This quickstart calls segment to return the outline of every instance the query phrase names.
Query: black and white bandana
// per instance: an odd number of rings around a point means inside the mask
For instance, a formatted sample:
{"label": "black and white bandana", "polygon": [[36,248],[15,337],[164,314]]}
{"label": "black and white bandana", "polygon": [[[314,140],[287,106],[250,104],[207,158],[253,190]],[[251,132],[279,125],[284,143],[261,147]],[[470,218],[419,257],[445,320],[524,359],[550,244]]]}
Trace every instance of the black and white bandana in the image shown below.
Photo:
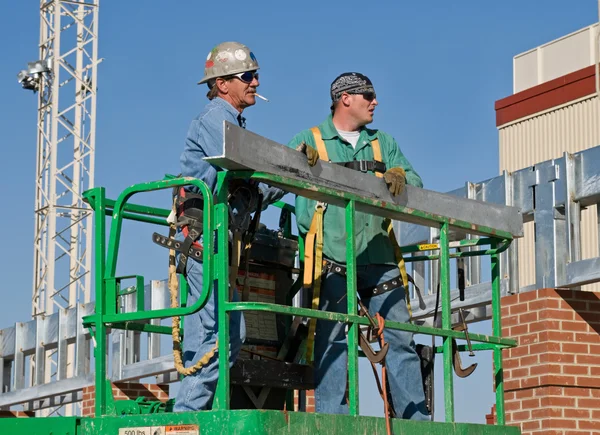
{"label": "black and white bandana", "polygon": [[376,93],[372,84],[369,78],[362,74],[354,72],[347,72],[349,73],[344,73],[339,76],[332,82],[330,92],[332,101],[335,102],[340,99],[342,94],[345,92],[349,94],[355,94]]}

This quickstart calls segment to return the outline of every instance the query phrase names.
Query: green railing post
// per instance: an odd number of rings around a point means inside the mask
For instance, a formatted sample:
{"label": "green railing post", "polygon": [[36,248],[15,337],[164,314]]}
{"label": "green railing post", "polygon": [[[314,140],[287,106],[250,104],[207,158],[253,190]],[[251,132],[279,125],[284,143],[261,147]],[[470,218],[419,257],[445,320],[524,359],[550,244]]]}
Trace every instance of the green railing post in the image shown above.
{"label": "green railing post", "polygon": [[[134,213],[148,213],[154,215],[169,215],[165,211],[137,205],[127,205],[128,199],[135,194],[189,185],[195,186],[204,197],[204,206],[208,211],[213,209],[213,195],[206,184],[200,180],[189,178],[178,178],[134,185],[124,190],[116,201],[105,200],[105,213],[112,216],[110,231],[109,245],[106,251],[105,271],[104,276],[108,283],[114,282],[123,219],[130,219],[163,225],[167,223],[162,219],[151,222],[147,219],[141,219]],[[111,323],[145,320],[157,318],[165,318],[190,314],[196,312],[205,305],[213,290],[212,270],[213,256],[213,238],[208,238],[203,242],[204,252],[202,257],[204,285],[199,298],[192,306],[183,308],[171,308],[148,311],[115,314],[109,312],[104,314],[104,322]],[[203,220],[203,225],[205,233],[213,233],[213,212],[205,212]],[[109,204],[113,204],[113,210],[108,210]],[[130,213],[124,212],[131,209]]]}
{"label": "green railing post", "polygon": [[[497,337],[501,337],[502,333],[501,324],[501,304],[500,275],[499,255],[496,253],[491,256],[492,301],[492,334]],[[499,346],[495,346],[493,351],[494,363],[494,377],[496,393],[496,407],[497,421],[498,425],[505,425],[504,395],[503,371],[502,354],[502,350]],[[497,243],[494,239],[491,243],[492,249],[496,248]]]}
{"label": "green railing post", "polygon": [[[444,223],[441,227],[440,232],[440,287],[442,306],[442,329],[447,331],[452,329],[451,318],[450,279],[450,268],[449,257],[450,259],[448,232],[448,224]],[[444,388],[445,421],[449,422],[454,422],[454,409],[453,378],[452,355],[452,339],[448,337],[443,338]]]}
{"label": "green railing post", "polygon": [[[337,313],[259,302],[230,302],[229,287],[229,213],[227,201],[229,181],[233,178],[251,178],[266,181],[270,178],[262,173],[223,171],[218,174],[216,205],[212,207],[213,195],[206,184],[196,179],[183,178],[135,185],[122,192],[117,201],[106,200],[104,188],[95,188],[84,194],[95,211],[95,269],[96,314],[85,317],[85,324],[95,328],[92,332],[95,340],[96,388],[95,415],[101,416],[111,412],[111,386],[107,376],[107,348],[106,325],[110,324],[112,328],[161,333],[168,332],[166,327],[142,324],[135,321],[190,314],[201,309],[211,296],[215,297],[218,333],[218,369],[219,375],[213,409],[221,411],[230,410],[230,311],[262,311],[290,316],[303,316],[348,324],[348,366],[349,414],[359,416],[358,355],[358,338],[360,325],[368,325],[368,320],[358,315],[356,294],[357,280],[355,225],[356,206],[367,201],[359,196],[341,193],[332,189],[316,188],[320,191],[345,200],[347,287],[347,313]],[[118,313],[116,304],[117,288],[124,277],[114,277],[123,218],[166,226],[164,219],[169,211],[127,203],[128,198],[136,193],[194,184],[205,197],[203,270],[204,282],[201,297],[192,307],[187,307],[186,293],[181,295],[181,308],[144,311],[141,277],[137,277],[137,311],[133,313]],[[432,225],[441,224],[439,248],[428,245],[409,247],[405,252],[429,251],[439,249],[439,254],[414,257],[407,261],[432,260],[439,259],[442,315],[442,329],[386,321],[386,328],[442,336],[444,344],[438,349],[444,353],[445,403],[445,420],[454,423],[454,406],[452,352],[452,338],[463,339],[464,333],[452,330],[450,283],[450,258],[478,255],[491,255],[493,335],[469,334],[476,350],[493,350],[498,424],[505,425],[502,361],[501,348],[515,345],[515,341],[501,338],[499,253],[506,249],[512,240],[512,235],[497,232],[487,228],[479,227],[490,238],[471,241],[453,242],[452,247],[490,244],[490,249],[463,253],[450,254],[449,224],[444,216],[422,216],[431,218]],[[281,184],[314,190],[315,185],[274,177],[270,177]],[[368,204],[387,210],[403,209],[398,205],[372,201]],[[105,243],[107,216],[112,216],[109,243]],[[453,222],[453,227],[470,228],[467,223]],[[286,225],[285,232],[289,238],[289,229]],[[302,238],[298,246],[302,252]],[[215,235],[219,244],[214,246]]]}
{"label": "green railing post", "polygon": [[[218,410],[228,410],[230,405],[230,398],[229,394],[230,382],[229,352],[230,344],[230,314],[227,310],[229,301],[229,257],[228,204],[227,200],[228,192],[228,180],[225,172],[219,172],[218,177],[218,190],[216,203],[214,209],[217,236],[217,258],[214,263],[216,270],[214,274],[217,284],[217,303],[218,343],[218,367],[219,375],[213,409]],[[213,236],[205,233],[205,238]]]}
{"label": "green railing post", "polygon": [[[345,212],[346,240],[347,294],[347,304],[348,314],[355,315],[357,312],[357,288],[355,238],[355,202],[351,200],[347,203]],[[349,393],[349,414],[355,416],[359,415],[358,367],[358,332],[359,324],[351,322],[348,325],[348,371]]]}
{"label": "green railing post", "polygon": [[95,369],[95,416],[100,417],[106,413],[106,407],[108,391],[107,390],[107,363],[106,359],[107,349],[107,332],[103,317],[106,309],[106,296],[104,276],[106,248],[105,244],[106,236],[106,203],[105,188],[94,188],[89,197],[93,202],[92,207],[94,210],[94,224],[95,230],[94,234],[95,242],[95,314],[96,319],[95,326],[95,345],[94,349]]}

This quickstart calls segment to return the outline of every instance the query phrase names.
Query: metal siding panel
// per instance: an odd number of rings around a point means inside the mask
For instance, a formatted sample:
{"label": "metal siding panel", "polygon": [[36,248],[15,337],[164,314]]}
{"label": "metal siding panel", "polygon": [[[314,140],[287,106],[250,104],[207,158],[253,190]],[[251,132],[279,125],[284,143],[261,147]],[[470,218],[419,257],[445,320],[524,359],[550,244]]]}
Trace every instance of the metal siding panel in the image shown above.
{"label": "metal siding panel", "polygon": [[514,87],[513,92],[516,93],[534,86],[538,84],[538,50],[532,50],[528,52],[514,57],[514,67],[515,71],[514,76]]}
{"label": "metal siding panel", "polygon": [[513,92],[517,93],[542,83],[578,70],[594,64],[594,37],[598,24],[596,23],[522,53],[513,57]]}
{"label": "metal siding panel", "polygon": [[[537,115],[533,116],[499,128],[499,155],[500,173],[505,170],[510,172],[525,168],[547,160],[561,157],[565,151],[573,153],[596,146],[600,144],[600,122],[597,97],[592,97]],[[525,237],[519,240],[519,258],[520,286],[524,287],[535,283],[535,264],[533,223],[526,223],[524,227]],[[592,258],[600,255],[598,251],[598,227],[596,207],[593,206],[582,212],[581,232],[582,236],[582,259]],[[600,291],[600,283],[584,286],[586,290]]]}

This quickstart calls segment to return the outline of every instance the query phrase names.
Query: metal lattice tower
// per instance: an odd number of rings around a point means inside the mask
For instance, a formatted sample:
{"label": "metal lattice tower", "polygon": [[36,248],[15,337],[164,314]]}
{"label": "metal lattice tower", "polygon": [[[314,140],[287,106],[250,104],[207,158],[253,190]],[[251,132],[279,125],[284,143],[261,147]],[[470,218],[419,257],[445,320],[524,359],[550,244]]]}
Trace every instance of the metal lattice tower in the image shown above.
{"label": "metal lattice tower", "polygon": [[96,104],[97,55],[98,39],[98,0],[76,1],[58,0],[40,0],[40,60],[29,64],[29,70],[22,72],[19,77],[24,87],[39,92],[38,107],[34,255],[32,316],[47,315],[66,307],[73,307],[78,303],[89,302],[91,297],[92,237],[91,209],[83,202],[81,193],[94,185]]}

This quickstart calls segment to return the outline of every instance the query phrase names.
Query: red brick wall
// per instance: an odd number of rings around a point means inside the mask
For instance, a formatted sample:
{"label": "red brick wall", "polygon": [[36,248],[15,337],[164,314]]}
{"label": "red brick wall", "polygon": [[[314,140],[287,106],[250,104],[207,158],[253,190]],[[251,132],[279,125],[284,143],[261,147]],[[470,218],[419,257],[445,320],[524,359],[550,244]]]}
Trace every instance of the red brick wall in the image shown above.
{"label": "red brick wall", "polygon": [[543,289],[502,298],[502,312],[503,336],[514,338],[518,341],[518,347],[505,350],[503,354],[505,389],[505,404],[506,420],[508,424],[520,426],[523,434],[583,434],[600,433],[600,293],[565,290]]}
{"label": "red brick wall", "polygon": [[[169,398],[169,389],[168,385],[160,384],[149,384],[131,383],[117,382],[112,384],[112,390],[115,400],[134,400],[139,397],[143,396],[153,400],[159,400],[165,403]],[[94,408],[95,386],[85,387],[83,393],[82,416],[94,416]]]}
{"label": "red brick wall", "polygon": [[[307,390],[306,393],[306,412],[315,412],[315,407],[314,390]],[[297,389],[294,393],[294,411],[298,411],[299,409],[299,392]]]}

